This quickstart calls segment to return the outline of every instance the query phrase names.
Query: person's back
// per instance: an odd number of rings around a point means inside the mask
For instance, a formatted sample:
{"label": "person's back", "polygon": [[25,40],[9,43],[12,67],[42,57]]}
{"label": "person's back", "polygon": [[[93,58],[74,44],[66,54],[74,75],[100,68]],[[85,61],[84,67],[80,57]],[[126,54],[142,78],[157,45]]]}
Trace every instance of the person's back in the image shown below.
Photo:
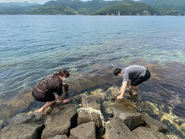
{"label": "person's back", "polygon": [[133,80],[137,78],[140,78],[145,75],[146,71],[146,68],[144,66],[136,65],[133,65],[129,66],[125,68],[122,69],[123,73],[122,76],[123,74],[123,81],[129,81],[129,79]]}

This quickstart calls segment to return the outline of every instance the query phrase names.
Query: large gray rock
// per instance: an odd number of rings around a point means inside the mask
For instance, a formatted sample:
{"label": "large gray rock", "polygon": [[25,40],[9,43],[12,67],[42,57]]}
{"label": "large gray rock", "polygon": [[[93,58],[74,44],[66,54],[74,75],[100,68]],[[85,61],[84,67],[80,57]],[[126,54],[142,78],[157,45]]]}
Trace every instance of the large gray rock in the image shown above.
{"label": "large gray rock", "polygon": [[137,136],[134,135],[125,124],[122,119],[121,119],[118,117],[113,117],[110,122],[106,125],[106,131],[104,139],[137,139]]}
{"label": "large gray rock", "polygon": [[136,111],[136,109],[133,109],[129,107],[127,107],[124,105],[123,105],[116,104],[112,106],[112,108],[114,116],[121,118],[130,130],[132,130],[141,125],[144,124],[144,119],[142,114]]}
{"label": "large gray rock", "polygon": [[68,134],[71,128],[75,127],[77,124],[77,113],[78,105],[76,104],[67,104],[63,105],[59,105],[54,108],[52,112],[47,118],[46,123],[45,121],[45,126],[46,126],[44,130],[43,129],[42,139],[54,137],[54,136],[59,135]]}
{"label": "large gray rock", "polygon": [[35,111],[32,112],[24,113],[17,114],[17,115],[13,117],[8,119],[7,122],[8,126],[10,124],[25,123],[36,122],[41,121],[42,118],[42,114],[39,113]]}
{"label": "large gray rock", "polygon": [[46,138],[49,139],[67,139],[69,138],[65,135],[55,135],[57,136],[50,138]]}
{"label": "large gray rock", "polygon": [[8,126],[2,129],[0,134],[0,138],[3,139],[39,139],[41,138],[42,130],[44,129],[44,125],[43,124],[29,123],[25,123],[21,124],[16,124]]}
{"label": "large gray rock", "polygon": [[1,113],[0,115],[0,119],[3,118],[8,118],[16,114],[17,112],[22,111],[26,109],[30,106],[31,102],[33,102],[34,99],[31,92],[32,90],[33,89],[29,88],[23,91],[17,96],[9,101],[1,105],[0,106]]}
{"label": "large gray rock", "polygon": [[152,130],[146,127],[139,127],[135,129],[131,132],[134,134],[139,138],[137,139],[168,139],[168,137],[163,134],[163,133]]}
{"label": "large gray rock", "polygon": [[[91,113],[91,114],[87,111],[83,110],[79,110],[78,113],[78,118],[77,123],[78,125],[89,122],[93,122],[91,121],[95,122],[98,129],[102,126],[102,122],[100,117],[98,113],[94,112]],[[102,96],[100,95],[89,95],[91,96],[86,96],[82,98],[82,108],[86,108],[90,107],[96,110],[100,110],[101,113],[101,106]]]}
{"label": "large gray rock", "polygon": [[101,111],[101,106],[102,96],[98,95],[89,95],[91,96],[86,96],[82,98],[82,107],[85,107],[83,108],[88,107],[92,107],[93,109],[97,109]]}
{"label": "large gray rock", "polygon": [[159,121],[152,118],[152,117],[145,115],[144,116],[144,120],[146,124],[146,126],[150,128],[155,131],[163,132],[163,134],[166,130],[167,132],[167,128],[168,129],[166,125]]}
{"label": "large gray rock", "polygon": [[[79,112],[78,110],[78,114],[77,125],[78,125],[89,122],[93,122],[91,121],[95,122],[96,125],[98,129],[100,129],[102,125],[102,122],[100,116],[96,113],[91,113],[91,116],[90,113],[86,112],[88,111],[80,110]],[[91,118],[92,116],[92,120]]]}
{"label": "large gray rock", "polygon": [[0,120],[0,132],[2,128],[4,123],[4,120]]}
{"label": "large gray rock", "polygon": [[94,122],[90,122],[88,123],[82,124],[78,126],[75,128],[71,129],[70,134],[70,135],[69,139],[96,139],[96,129],[95,124]]}

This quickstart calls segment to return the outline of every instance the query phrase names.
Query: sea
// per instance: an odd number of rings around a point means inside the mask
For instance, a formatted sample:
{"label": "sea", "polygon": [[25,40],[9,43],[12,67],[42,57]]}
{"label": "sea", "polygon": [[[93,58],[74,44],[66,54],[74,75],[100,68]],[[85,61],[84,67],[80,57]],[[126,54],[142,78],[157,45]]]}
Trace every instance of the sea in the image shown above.
{"label": "sea", "polygon": [[[150,80],[140,86],[140,94],[144,101],[148,101],[173,108],[172,114],[181,119],[177,124],[179,127],[185,125],[185,16],[95,16],[73,15],[0,15],[0,106],[10,101],[28,88],[32,88],[37,83],[48,76],[52,75],[62,69],[68,69],[71,75],[68,81],[71,92],[71,96],[82,93],[85,91],[92,90],[96,88],[103,88],[104,90],[112,85],[121,86],[122,79],[114,77],[113,70],[118,67],[123,68],[129,65],[136,64],[146,66],[151,72],[152,76]],[[93,81],[89,83],[81,80],[83,78]],[[184,137],[184,134],[179,134]]]}

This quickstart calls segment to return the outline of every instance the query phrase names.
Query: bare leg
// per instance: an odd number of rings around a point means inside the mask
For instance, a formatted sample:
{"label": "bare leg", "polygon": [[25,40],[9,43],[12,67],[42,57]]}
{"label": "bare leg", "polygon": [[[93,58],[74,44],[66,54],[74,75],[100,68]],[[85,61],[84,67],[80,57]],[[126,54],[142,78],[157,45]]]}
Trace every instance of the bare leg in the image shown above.
{"label": "bare leg", "polygon": [[57,96],[55,94],[55,100],[54,101],[46,102],[46,104],[38,110],[38,112],[44,115],[46,114],[44,111],[46,108],[50,106],[57,101]]}
{"label": "bare leg", "polygon": [[133,95],[137,95],[139,92],[139,90],[137,86],[131,86],[133,90],[134,89]]}

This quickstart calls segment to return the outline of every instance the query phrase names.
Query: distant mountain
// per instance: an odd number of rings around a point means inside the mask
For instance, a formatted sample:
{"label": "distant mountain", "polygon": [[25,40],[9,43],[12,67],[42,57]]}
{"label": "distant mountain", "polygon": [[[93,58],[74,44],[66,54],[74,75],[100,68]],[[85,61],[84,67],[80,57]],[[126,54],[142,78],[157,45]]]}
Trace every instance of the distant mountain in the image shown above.
{"label": "distant mountain", "polygon": [[153,7],[162,8],[173,8],[179,6],[183,6],[184,5],[185,7],[185,0],[140,0],[140,2],[148,4]]}
{"label": "distant mountain", "polygon": [[113,1],[95,0],[88,1],[84,2],[79,0],[51,0],[42,5],[40,5],[36,3],[30,3],[26,2],[18,3],[14,2],[10,3],[0,3],[0,14],[25,14],[54,15],[58,14],[63,15],[117,15],[185,15],[185,0],[142,0],[138,1],[132,0],[117,0]]}
{"label": "distant mountain", "polygon": [[147,4],[141,3],[130,3],[126,4],[123,4],[115,5],[107,7],[95,12],[96,15],[159,15],[159,12],[157,11],[153,8]]}
{"label": "distant mountain", "polygon": [[22,7],[36,5],[41,5],[37,3],[30,3],[26,1],[24,2],[16,2],[4,3],[0,3],[0,7],[7,7],[18,6]]}
{"label": "distant mountain", "polygon": [[148,4],[153,7],[160,12],[161,15],[185,15],[185,0],[140,0],[140,2]]}

